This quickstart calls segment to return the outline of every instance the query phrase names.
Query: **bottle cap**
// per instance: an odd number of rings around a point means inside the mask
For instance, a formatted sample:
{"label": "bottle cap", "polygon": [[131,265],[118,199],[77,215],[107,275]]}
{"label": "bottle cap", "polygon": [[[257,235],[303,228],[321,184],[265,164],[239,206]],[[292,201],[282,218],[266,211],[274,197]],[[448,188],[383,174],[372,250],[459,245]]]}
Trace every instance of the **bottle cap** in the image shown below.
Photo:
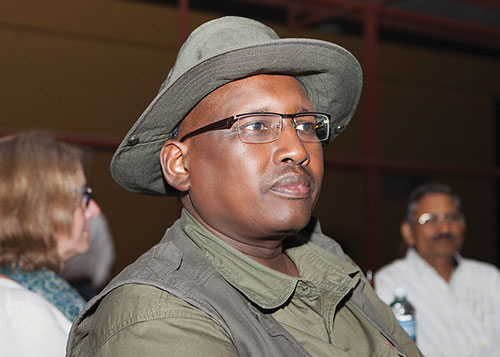
{"label": "bottle cap", "polygon": [[399,299],[402,299],[406,297],[407,293],[406,289],[404,287],[398,286],[400,287],[396,287],[394,291],[394,296]]}

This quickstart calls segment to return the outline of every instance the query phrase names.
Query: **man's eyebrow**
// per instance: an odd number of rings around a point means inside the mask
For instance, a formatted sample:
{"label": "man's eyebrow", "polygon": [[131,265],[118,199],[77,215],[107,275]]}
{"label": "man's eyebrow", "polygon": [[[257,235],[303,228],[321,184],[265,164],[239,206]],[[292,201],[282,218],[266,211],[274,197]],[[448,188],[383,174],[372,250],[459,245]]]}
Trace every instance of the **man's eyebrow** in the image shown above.
{"label": "man's eyebrow", "polygon": [[256,113],[271,112],[275,112],[265,105],[264,107],[252,107],[245,111],[245,113]]}
{"label": "man's eyebrow", "polygon": [[[250,110],[245,111],[245,113],[265,113],[263,112],[277,113],[276,111],[269,107],[265,106],[266,107],[257,107],[253,109],[248,109]],[[314,109],[303,107],[305,106],[301,106],[298,112],[295,113],[301,113],[314,111]],[[292,114],[290,113],[279,113],[282,114]]]}

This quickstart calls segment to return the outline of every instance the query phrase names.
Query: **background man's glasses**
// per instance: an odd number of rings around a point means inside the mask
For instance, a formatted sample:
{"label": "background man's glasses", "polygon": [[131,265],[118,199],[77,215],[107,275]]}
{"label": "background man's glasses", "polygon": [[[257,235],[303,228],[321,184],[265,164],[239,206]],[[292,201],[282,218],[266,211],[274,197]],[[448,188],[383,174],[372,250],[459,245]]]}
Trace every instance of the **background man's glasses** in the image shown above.
{"label": "background man's glasses", "polygon": [[252,113],[240,114],[211,123],[183,136],[180,140],[182,142],[188,138],[202,133],[214,130],[229,129],[236,123],[236,127],[240,140],[245,143],[267,143],[277,140],[280,136],[283,125],[283,118],[290,118],[299,138],[304,142],[318,142],[328,140],[330,131],[330,115],[324,113],[314,112],[307,112],[292,114],[283,114],[267,112]]}
{"label": "background man's glasses", "polygon": [[445,221],[450,225],[457,225],[463,223],[463,215],[459,213],[450,213],[442,214],[428,213],[424,213],[418,217],[417,222],[419,225],[431,227],[435,227],[441,225]]}
{"label": "background man's glasses", "polygon": [[87,186],[83,186],[82,188],[81,186],[81,192],[83,196],[82,201],[83,205],[86,207],[88,207],[92,198],[92,193],[93,191],[91,187]]}

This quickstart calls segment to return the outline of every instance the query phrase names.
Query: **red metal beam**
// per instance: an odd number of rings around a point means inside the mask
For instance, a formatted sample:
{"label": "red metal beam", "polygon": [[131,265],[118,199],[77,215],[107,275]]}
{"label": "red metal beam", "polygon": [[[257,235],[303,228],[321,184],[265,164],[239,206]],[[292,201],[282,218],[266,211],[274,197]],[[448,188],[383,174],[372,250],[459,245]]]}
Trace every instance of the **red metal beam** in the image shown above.
{"label": "red metal beam", "polygon": [[[500,49],[500,28],[470,23],[452,19],[446,19],[441,17],[416,13],[403,10],[385,7],[381,7],[379,14],[379,22],[381,27],[402,30],[406,32],[428,36],[433,38],[449,40],[460,43],[485,46],[486,48]],[[346,14],[346,19],[358,22],[363,20],[363,16],[355,12]]]}
{"label": "red metal beam", "polygon": [[287,12],[287,21],[286,19],[287,25],[291,28],[299,28],[304,26],[304,24],[301,19],[302,15],[306,10],[304,6],[298,5],[292,5],[288,7]]}
{"label": "red metal beam", "polygon": [[189,33],[188,19],[189,15],[189,0],[179,0],[179,18],[178,41],[178,47],[180,48],[187,38]]}
{"label": "red metal beam", "polygon": [[[121,142],[121,138],[111,137],[105,137],[101,135],[93,135],[75,134],[55,132],[48,130],[53,133],[57,140],[81,146],[85,146],[96,149],[101,150],[107,150],[114,151],[118,147]],[[12,129],[10,130],[0,130],[0,137],[10,135],[27,129]]]}
{"label": "red metal beam", "polygon": [[[350,0],[236,0],[241,2],[258,4],[258,5],[289,9],[293,6],[310,9],[308,13],[317,13],[317,21],[327,21],[328,8],[344,9],[344,18],[359,22],[364,22],[364,15],[367,8],[375,3],[379,6],[379,24],[385,27],[400,29],[433,37],[456,41],[460,43],[477,44],[493,48],[500,48],[500,29],[496,27],[477,24],[404,10],[391,7],[391,3],[398,2],[391,0],[368,1]],[[500,6],[498,1],[488,0],[459,0],[480,6],[486,6],[495,10]],[[312,25],[314,18],[309,14],[309,20],[303,24]],[[335,9],[332,13],[332,19],[340,15]]]}
{"label": "red metal beam", "polygon": [[454,0],[458,2],[473,4],[474,5],[475,5],[493,9],[496,10],[500,10],[500,1],[496,0]]}
{"label": "red metal beam", "polygon": [[378,13],[380,8],[378,3],[371,3],[370,6],[365,7],[364,20],[364,98],[363,102],[364,106],[365,134],[364,138],[365,146],[365,154],[367,159],[364,173],[365,177],[364,183],[365,187],[364,215],[365,227],[365,251],[364,262],[366,267],[373,270],[378,266],[376,250],[377,252],[377,207],[379,187],[377,170],[373,164],[377,157],[378,150],[376,130],[377,126],[377,69],[378,47]]}
{"label": "red metal beam", "polygon": [[377,171],[392,172],[415,174],[421,174],[459,176],[463,176],[481,178],[495,178],[500,179],[500,169],[495,167],[469,167],[453,165],[449,165],[436,163],[421,163],[411,162],[375,160],[369,161],[367,159],[337,158],[325,158],[325,169],[344,169],[358,171],[363,171],[368,166],[373,166]]}
{"label": "red metal beam", "polygon": [[307,5],[307,2],[306,2],[302,0],[234,0],[236,1],[245,3],[249,3],[263,6],[279,8],[289,8],[289,7],[298,5],[300,6]]}
{"label": "red metal beam", "polygon": [[401,30],[419,35],[423,35],[432,38],[445,40],[472,45],[482,46],[493,49],[500,49],[500,31],[498,35],[482,36],[474,32],[457,32],[450,28],[450,29],[445,28],[439,29],[421,24],[407,21],[402,21],[398,19],[385,18],[381,18],[380,23],[384,25],[384,27]]}
{"label": "red metal beam", "polygon": [[412,12],[391,8],[383,7],[380,11],[381,18],[385,17],[393,20],[406,21],[423,25],[435,27],[437,29],[446,29],[449,31],[458,31],[482,33],[494,36],[500,36],[500,28],[489,26],[471,23],[453,19],[444,19],[446,18],[430,15],[423,15],[419,13]]}
{"label": "red metal beam", "polygon": [[347,9],[341,7],[329,8],[325,8],[324,11],[311,11],[311,9],[304,8],[298,9],[300,8],[293,8],[288,10],[287,19],[287,23],[290,27],[295,28],[305,28],[319,23],[328,21],[336,18],[348,16],[351,11]]}

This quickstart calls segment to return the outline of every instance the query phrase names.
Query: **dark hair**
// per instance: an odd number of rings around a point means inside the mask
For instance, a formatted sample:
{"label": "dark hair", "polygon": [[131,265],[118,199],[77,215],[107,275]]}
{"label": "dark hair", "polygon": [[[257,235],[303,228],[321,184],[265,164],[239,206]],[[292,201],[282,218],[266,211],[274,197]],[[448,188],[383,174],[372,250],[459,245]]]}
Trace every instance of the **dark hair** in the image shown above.
{"label": "dark hair", "polygon": [[461,201],[459,197],[449,186],[439,183],[429,183],[417,187],[412,191],[408,197],[407,204],[406,208],[405,221],[411,224],[413,223],[415,212],[416,214],[416,206],[421,199],[428,195],[433,194],[446,194],[453,200],[457,207],[460,213],[463,214],[462,206]]}

